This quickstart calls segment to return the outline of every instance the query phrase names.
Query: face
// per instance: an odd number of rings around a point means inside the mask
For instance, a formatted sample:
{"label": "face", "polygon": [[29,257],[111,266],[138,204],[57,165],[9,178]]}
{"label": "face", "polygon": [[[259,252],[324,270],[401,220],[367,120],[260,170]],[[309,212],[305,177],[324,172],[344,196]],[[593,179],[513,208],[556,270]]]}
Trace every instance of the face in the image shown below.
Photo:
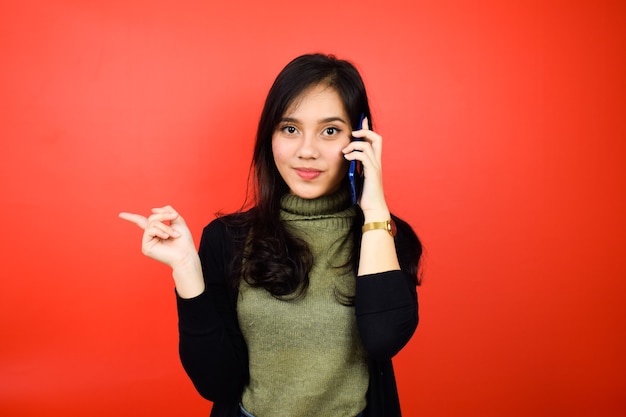
{"label": "face", "polygon": [[292,193],[306,199],[311,199],[330,194],[338,190],[344,177],[347,175],[348,163],[343,156],[342,151],[351,141],[351,125],[339,95],[331,86],[319,85],[305,90],[289,107],[283,116],[272,136],[272,150],[276,167]]}

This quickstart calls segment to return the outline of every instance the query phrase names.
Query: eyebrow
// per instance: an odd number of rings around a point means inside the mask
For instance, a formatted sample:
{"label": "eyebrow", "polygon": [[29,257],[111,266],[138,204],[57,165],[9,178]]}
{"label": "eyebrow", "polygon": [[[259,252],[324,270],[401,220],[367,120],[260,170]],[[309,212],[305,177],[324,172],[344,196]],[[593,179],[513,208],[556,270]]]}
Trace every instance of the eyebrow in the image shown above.
{"label": "eyebrow", "polygon": [[[334,117],[330,117],[319,120],[318,124],[319,123],[323,123],[322,124],[326,123],[337,122],[337,121],[343,123],[347,125],[348,124],[343,118],[332,116]],[[300,123],[300,120],[293,118],[288,117],[284,117],[280,119],[281,122],[296,123]]]}

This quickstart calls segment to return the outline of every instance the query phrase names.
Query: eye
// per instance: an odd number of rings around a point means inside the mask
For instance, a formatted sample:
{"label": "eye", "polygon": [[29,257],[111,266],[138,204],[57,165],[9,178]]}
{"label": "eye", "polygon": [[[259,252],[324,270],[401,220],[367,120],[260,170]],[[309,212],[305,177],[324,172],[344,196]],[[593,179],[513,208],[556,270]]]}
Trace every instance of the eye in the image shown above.
{"label": "eye", "polygon": [[289,135],[292,135],[296,133],[297,131],[296,127],[291,125],[285,125],[280,128],[280,130]]}
{"label": "eye", "polygon": [[324,129],[324,135],[327,136],[333,136],[337,135],[340,131],[341,130],[335,127],[328,127]]}

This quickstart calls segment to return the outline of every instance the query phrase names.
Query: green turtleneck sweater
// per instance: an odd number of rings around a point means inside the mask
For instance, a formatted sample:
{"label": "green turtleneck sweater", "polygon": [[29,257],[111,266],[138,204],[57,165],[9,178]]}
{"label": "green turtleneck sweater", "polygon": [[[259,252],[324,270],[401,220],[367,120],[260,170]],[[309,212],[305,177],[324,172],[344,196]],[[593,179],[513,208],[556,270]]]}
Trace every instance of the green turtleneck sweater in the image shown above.
{"label": "green turtleneck sweater", "polygon": [[281,217],[289,231],[307,242],[315,260],[309,276],[310,284],[304,295],[294,299],[277,299],[265,290],[251,287],[243,279],[240,284],[237,310],[239,321],[249,352],[250,383],[244,389],[242,402],[246,410],[258,417],[354,417],[365,408],[369,376],[366,356],[357,330],[354,307],[341,305],[342,295],[355,296],[355,277],[351,267],[347,265],[353,246],[350,234],[355,213],[347,193],[338,193],[311,200],[302,199],[294,195],[285,195],[281,202]]}

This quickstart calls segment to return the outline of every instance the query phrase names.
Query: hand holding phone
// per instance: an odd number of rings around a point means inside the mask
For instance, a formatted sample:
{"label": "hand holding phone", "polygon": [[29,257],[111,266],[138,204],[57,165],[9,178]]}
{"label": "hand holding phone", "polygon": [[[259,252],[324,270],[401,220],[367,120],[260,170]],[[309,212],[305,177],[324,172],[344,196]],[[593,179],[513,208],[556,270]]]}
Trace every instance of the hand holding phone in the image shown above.
{"label": "hand holding phone", "polygon": [[[350,163],[348,174],[350,185],[352,197],[352,201],[353,205],[356,205],[360,196],[362,191],[363,181],[363,175],[362,162],[353,159]],[[363,126],[363,121],[365,117],[365,114],[361,114],[357,130],[361,130]],[[362,140],[357,138],[353,138],[353,140]]]}

